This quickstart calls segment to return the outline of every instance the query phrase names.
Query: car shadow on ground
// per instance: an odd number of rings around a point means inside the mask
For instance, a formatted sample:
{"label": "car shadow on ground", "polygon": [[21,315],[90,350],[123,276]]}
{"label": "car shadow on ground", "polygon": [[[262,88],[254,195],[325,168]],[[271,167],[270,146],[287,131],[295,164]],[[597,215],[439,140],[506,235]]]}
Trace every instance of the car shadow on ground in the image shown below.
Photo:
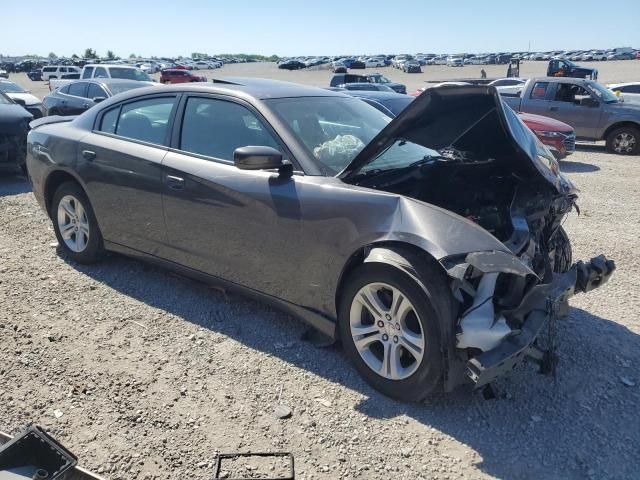
{"label": "car shadow on ground", "polygon": [[26,176],[12,172],[2,171],[0,169],[0,197],[16,195],[31,192],[31,186]]}
{"label": "car shadow on ground", "polygon": [[600,170],[600,167],[589,163],[574,161],[564,160],[560,162],[560,168],[561,172],[566,173],[588,173],[598,171]]}
{"label": "car shadow on ground", "polygon": [[[464,387],[451,394],[437,396],[422,404],[406,404],[386,398],[369,387],[350,366],[338,345],[320,351],[303,340],[305,326],[288,315],[234,293],[223,293],[208,286],[167,272],[156,267],[116,255],[97,265],[85,266],[70,262],[72,266],[97,281],[150,306],[164,310],[186,321],[232,338],[245,346],[277,357],[288,363],[362,394],[365,398],[354,408],[369,417],[383,419],[406,415],[474,449],[481,458],[475,466],[487,475],[508,479],[632,478],[640,469],[640,458],[636,453],[640,419],[636,412],[640,399],[639,379],[634,369],[640,364],[640,336],[618,323],[595,316],[584,310],[572,309],[570,316],[559,323],[560,357],[557,380],[536,373],[532,365],[522,365],[496,384],[497,398],[485,401],[479,393]],[[456,456],[444,443],[439,451],[443,454]],[[419,453],[421,446],[419,442],[412,447]]]}

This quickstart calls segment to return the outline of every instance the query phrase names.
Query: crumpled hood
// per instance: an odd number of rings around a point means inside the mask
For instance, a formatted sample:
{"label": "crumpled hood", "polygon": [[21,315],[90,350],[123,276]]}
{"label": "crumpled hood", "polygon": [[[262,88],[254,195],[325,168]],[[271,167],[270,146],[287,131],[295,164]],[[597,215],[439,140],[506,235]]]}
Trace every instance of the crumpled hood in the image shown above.
{"label": "crumpled hood", "polygon": [[0,104],[0,134],[11,135],[15,135],[26,134],[28,130],[28,123],[32,120],[33,116],[21,106],[16,104]]}
{"label": "crumpled hood", "polygon": [[472,154],[475,158],[494,159],[507,164],[512,171],[521,178],[543,178],[552,184],[557,190],[561,191],[561,177],[557,169],[552,166],[556,163],[536,138],[532,131],[519,119],[517,114],[501,100],[500,95],[494,87],[470,85],[466,86],[450,86],[428,89],[388,124],[353,160],[338,176],[344,180],[348,180],[367,164],[373,161],[397,139],[403,139],[436,150],[451,148]]}
{"label": "crumpled hood", "polygon": [[6,93],[8,94],[6,95],[15,100],[16,99],[20,99],[24,101],[27,106],[28,106],[41,103],[41,100],[39,99],[35,96],[29,93]]}

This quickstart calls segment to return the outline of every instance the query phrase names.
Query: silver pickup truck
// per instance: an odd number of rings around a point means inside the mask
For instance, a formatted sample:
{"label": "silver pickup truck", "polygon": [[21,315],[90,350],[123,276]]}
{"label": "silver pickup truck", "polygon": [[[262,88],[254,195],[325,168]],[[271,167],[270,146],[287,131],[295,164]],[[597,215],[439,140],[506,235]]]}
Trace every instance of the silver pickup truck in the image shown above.
{"label": "silver pickup truck", "polygon": [[640,155],[640,104],[625,102],[608,89],[596,82],[591,80],[572,78],[541,77],[528,80],[521,92],[516,95],[502,95],[503,100],[516,111],[541,115],[559,120],[570,125],[575,129],[577,139],[592,141],[605,140],[607,148],[610,152],[626,155]]}

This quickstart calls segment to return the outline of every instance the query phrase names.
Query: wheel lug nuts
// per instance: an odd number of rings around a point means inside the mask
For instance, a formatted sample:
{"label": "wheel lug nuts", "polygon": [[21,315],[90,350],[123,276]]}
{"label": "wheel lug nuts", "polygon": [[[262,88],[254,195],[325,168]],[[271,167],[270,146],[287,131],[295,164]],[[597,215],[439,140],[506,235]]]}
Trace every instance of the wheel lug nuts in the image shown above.
{"label": "wheel lug nuts", "polygon": [[396,330],[400,330],[400,326],[398,323],[396,324],[395,325]]}
{"label": "wheel lug nuts", "polygon": [[389,338],[387,334],[385,334],[382,336],[383,340],[384,341],[388,341]]}
{"label": "wheel lug nuts", "polygon": [[391,320],[391,316],[388,314],[385,315],[386,320]]}
{"label": "wheel lug nuts", "polygon": [[382,321],[378,321],[377,325],[379,328],[383,328],[384,326],[384,322]]}
{"label": "wheel lug nuts", "polygon": [[394,336],[393,338],[393,342],[396,343],[398,343],[399,339],[398,336]]}

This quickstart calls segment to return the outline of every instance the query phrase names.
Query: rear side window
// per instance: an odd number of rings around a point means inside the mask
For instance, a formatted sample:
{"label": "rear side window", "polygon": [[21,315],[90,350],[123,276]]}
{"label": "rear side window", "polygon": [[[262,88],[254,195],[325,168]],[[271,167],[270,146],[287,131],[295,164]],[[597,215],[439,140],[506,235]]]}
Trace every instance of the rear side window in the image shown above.
{"label": "rear side window", "polygon": [[124,137],[160,145],[164,144],[171,114],[175,101],[175,97],[163,97],[136,101],[123,105],[115,125],[113,125],[112,111],[108,111],[102,118],[101,131],[112,133]]}
{"label": "rear side window", "polygon": [[250,111],[242,105],[222,100],[192,97],[188,99],[184,114],[180,142],[180,149],[185,151],[229,161],[233,161],[233,154],[236,148],[247,146],[268,146],[281,150],[278,144],[259,119]]}
{"label": "rear side window", "polygon": [[547,90],[549,85],[549,82],[536,82],[533,87],[530,96],[531,99],[536,99],[540,100],[545,99]]}
{"label": "rear side window", "polygon": [[95,67],[85,67],[82,73],[82,79],[91,78],[94,68]]}
{"label": "rear side window", "polygon": [[43,73],[47,73],[54,72],[56,71],[56,67],[46,67],[44,68],[43,69]]}
{"label": "rear side window", "polygon": [[86,93],[87,83],[85,82],[75,82],[69,85],[68,95],[69,94],[70,95],[81,97],[86,97]]}

